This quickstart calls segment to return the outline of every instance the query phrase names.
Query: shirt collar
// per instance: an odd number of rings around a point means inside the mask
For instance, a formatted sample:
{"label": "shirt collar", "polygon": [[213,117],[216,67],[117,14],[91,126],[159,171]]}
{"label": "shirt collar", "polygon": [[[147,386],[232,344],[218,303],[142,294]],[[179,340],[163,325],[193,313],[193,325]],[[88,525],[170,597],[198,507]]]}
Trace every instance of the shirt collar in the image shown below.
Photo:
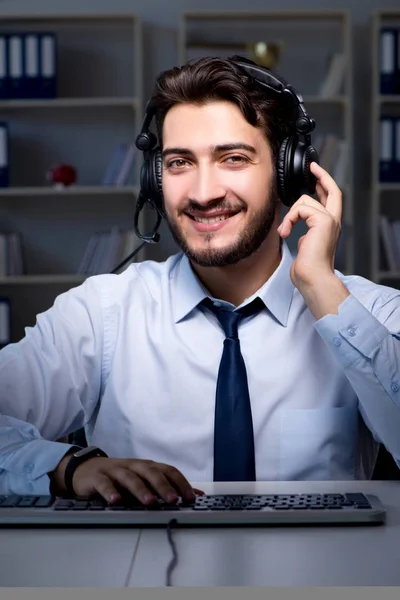
{"label": "shirt collar", "polygon": [[[290,269],[293,259],[285,240],[282,240],[282,258],[280,264],[266,283],[243,304],[247,304],[258,296],[263,301],[266,307],[271,313],[282,325],[286,327],[294,288],[290,275]],[[186,255],[182,254],[180,259],[177,263],[173,273],[174,285],[173,283],[174,319],[176,323],[186,317],[208,295],[192,268]]]}

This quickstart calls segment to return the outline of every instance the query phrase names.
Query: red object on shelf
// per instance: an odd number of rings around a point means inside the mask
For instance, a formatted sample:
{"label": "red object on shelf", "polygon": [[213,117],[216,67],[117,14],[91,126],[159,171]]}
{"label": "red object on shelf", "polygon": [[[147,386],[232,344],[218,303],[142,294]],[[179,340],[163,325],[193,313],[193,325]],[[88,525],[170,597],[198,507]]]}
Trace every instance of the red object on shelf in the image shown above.
{"label": "red object on shelf", "polygon": [[70,186],[76,183],[77,179],[77,172],[75,168],[71,165],[65,164],[60,164],[55,167],[49,171],[48,176],[48,180],[52,183],[56,185]]}

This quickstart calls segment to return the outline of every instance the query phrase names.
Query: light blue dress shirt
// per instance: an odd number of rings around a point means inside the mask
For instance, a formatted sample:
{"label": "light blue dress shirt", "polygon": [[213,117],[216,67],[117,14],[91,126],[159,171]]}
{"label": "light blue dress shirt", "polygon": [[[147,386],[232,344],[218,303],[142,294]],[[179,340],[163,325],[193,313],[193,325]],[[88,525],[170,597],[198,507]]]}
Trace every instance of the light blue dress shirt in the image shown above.
{"label": "light blue dress shirt", "polygon": [[[214,314],[197,306],[207,294],[184,255],[178,254],[161,263],[147,261],[131,265],[121,274],[93,276],[80,285],[57,297],[52,308],[38,316],[36,326],[27,329],[24,339],[0,351],[0,493],[43,494],[50,492],[48,472],[54,469],[69,447],[55,440],[85,425],[88,442],[104,449],[110,457],[143,458],[174,465],[192,482],[212,481],[215,390],[224,334]],[[328,315],[316,321],[290,278],[291,255],[284,241],[282,261],[270,279],[243,306],[259,295],[265,305],[265,310],[240,322],[239,335],[248,375],[254,427],[257,480],[289,480],[362,479],[371,477],[379,441],[384,443],[400,466],[400,291],[373,283],[361,277],[338,274],[351,294],[340,306],[338,315]]]}

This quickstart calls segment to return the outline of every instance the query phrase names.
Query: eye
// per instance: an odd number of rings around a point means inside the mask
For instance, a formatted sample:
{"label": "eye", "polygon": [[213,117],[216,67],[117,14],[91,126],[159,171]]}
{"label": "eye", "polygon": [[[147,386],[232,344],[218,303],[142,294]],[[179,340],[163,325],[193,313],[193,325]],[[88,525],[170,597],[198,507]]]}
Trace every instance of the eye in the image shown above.
{"label": "eye", "polygon": [[231,164],[243,164],[249,162],[247,157],[240,155],[235,155],[227,158],[226,161],[227,162]]}
{"label": "eye", "polygon": [[176,159],[174,159],[168,162],[167,164],[167,168],[181,168],[185,167],[188,163],[188,161],[184,159],[180,158]]}

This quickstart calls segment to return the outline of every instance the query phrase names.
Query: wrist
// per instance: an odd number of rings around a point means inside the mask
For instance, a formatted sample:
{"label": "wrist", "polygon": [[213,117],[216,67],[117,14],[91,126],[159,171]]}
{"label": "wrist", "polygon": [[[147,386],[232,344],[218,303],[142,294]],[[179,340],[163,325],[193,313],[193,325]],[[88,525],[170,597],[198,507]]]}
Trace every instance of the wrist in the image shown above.
{"label": "wrist", "polygon": [[73,495],[77,495],[73,485],[73,479],[75,472],[80,465],[89,460],[96,457],[103,457],[108,458],[107,454],[102,450],[95,446],[88,446],[90,447],[76,449],[68,458],[68,460],[64,470],[64,486],[68,494]]}
{"label": "wrist", "polygon": [[50,493],[53,495],[59,495],[64,493],[68,490],[65,485],[65,470],[68,463],[73,453],[81,447],[78,446],[71,446],[58,464],[54,470],[48,473],[50,480]]}
{"label": "wrist", "polygon": [[350,294],[343,282],[333,273],[329,273],[314,278],[313,280],[302,285],[300,291],[308,307],[317,320],[329,314],[338,314],[339,307]]}

